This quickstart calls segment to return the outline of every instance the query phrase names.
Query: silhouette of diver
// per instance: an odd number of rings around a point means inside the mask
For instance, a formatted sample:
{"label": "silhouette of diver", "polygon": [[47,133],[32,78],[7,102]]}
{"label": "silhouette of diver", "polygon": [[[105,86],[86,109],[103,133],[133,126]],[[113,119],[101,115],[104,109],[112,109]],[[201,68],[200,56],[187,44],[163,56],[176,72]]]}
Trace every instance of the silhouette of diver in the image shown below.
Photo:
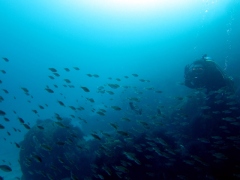
{"label": "silhouette of diver", "polygon": [[206,55],[203,55],[201,59],[195,61],[191,64],[185,66],[184,76],[185,80],[185,85],[190,88],[195,89],[202,88],[206,88],[208,92],[209,91],[212,91],[217,90],[223,87],[225,87],[232,88],[233,84],[232,79],[226,75],[220,67],[209,57],[205,54]]}

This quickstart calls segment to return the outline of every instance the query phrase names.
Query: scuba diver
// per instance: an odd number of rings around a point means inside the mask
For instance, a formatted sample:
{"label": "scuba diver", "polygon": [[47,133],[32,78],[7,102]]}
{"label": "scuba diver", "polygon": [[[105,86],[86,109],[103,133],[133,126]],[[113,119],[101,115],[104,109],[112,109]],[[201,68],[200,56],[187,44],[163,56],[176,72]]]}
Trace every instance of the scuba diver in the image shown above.
{"label": "scuba diver", "polygon": [[221,69],[211,58],[206,55],[202,55],[204,56],[200,59],[195,61],[191,64],[190,65],[186,65],[184,74],[185,80],[185,85],[190,88],[195,89],[202,88],[206,88],[208,92],[212,90],[212,91],[217,90],[223,87],[228,87],[232,88],[233,84],[231,78],[227,77],[223,71]]}
{"label": "scuba diver", "polygon": [[[194,89],[206,89],[206,91],[201,91],[192,94],[194,95],[183,103],[186,103],[181,106],[181,113],[187,115],[186,119],[187,125],[182,127],[181,124],[185,117],[180,119],[180,123],[176,127],[176,131],[181,131],[184,137],[179,141],[183,148],[182,154],[184,158],[192,155],[193,154],[197,157],[201,157],[201,161],[207,163],[210,168],[206,168],[205,174],[205,179],[237,179],[234,174],[240,170],[235,167],[240,163],[239,146],[240,145],[235,142],[227,140],[231,137],[235,137],[239,136],[240,125],[239,120],[240,115],[238,97],[236,90],[237,85],[232,78],[227,76],[223,71],[211,58],[205,55],[202,58],[195,61],[191,64],[186,66],[184,74],[185,80],[185,86]],[[224,155],[224,157],[216,156],[213,158],[212,152],[218,152],[218,155]],[[218,144],[217,140],[213,138],[219,137],[223,140],[222,143]]]}

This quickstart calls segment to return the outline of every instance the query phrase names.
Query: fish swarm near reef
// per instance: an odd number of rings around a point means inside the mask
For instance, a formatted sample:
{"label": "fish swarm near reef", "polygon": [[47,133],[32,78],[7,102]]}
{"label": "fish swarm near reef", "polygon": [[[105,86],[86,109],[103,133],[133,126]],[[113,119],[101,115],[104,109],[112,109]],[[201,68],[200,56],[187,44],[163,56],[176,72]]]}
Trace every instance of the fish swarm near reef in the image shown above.
{"label": "fish swarm near reef", "polygon": [[[45,102],[35,102],[34,93],[30,85],[19,86],[19,91],[30,105],[30,113],[36,117],[35,124],[17,110],[2,106],[0,110],[0,131],[4,133],[3,138],[8,144],[9,136],[14,135],[24,134],[24,140],[20,142],[10,142],[19,152],[19,161],[22,172],[22,179],[31,179],[38,180],[47,179],[51,180],[56,179],[176,179],[235,179],[240,178],[240,140],[239,136],[240,124],[239,97],[235,94],[221,89],[207,93],[199,90],[192,92],[187,96],[179,96],[173,97],[167,96],[160,86],[136,73],[127,74],[117,77],[104,78],[104,74],[81,72],[82,67],[76,66],[72,67],[51,67],[47,69],[46,79],[48,83],[38,89],[53,101],[53,105]],[[16,94],[12,94],[12,90],[7,88],[3,77],[13,75],[1,67],[0,79],[0,103],[16,101],[21,98]],[[7,173],[13,173],[14,169],[9,162],[2,160],[0,171]],[[52,112],[47,120],[38,120],[45,113]],[[4,57],[1,63],[8,65],[14,61]],[[13,121],[15,125],[10,132],[9,127]],[[71,104],[71,97],[74,96],[75,104]],[[70,92],[77,91],[76,97]],[[73,72],[76,79],[70,78]],[[88,80],[78,79],[79,76]],[[90,126],[96,126],[94,131]],[[81,129],[75,124],[80,124]],[[100,128],[109,129],[105,131]],[[162,99],[166,104],[161,103]],[[84,129],[87,133],[83,133]]]}

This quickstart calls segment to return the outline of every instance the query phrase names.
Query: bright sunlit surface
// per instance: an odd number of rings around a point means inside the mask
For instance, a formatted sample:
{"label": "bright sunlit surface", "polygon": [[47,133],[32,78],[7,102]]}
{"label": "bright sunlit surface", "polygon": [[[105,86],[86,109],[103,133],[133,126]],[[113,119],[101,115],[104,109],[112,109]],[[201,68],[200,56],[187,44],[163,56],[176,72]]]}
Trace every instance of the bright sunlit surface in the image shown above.
{"label": "bright sunlit surface", "polygon": [[132,27],[136,28],[136,25],[143,26],[162,25],[166,26],[170,24],[179,24],[179,20],[181,22],[181,26],[185,26],[185,25],[203,18],[207,15],[212,18],[216,18],[223,13],[226,6],[229,2],[228,0],[220,1],[222,0],[58,0],[60,1],[54,0],[50,1],[42,0],[30,1],[26,0],[15,4],[16,8],[21,9],[29,17],[41,19],[53,25],[59,24],[65,27],[70,26],[73,28],[91,25],[108,27],[127,28]]}
{"label": "bright sunlit surface", "polygon": [[[210,0],[74,0],[46,1],[44,0],[40,1],[36,1],[28,2],[25,7],[21,4],[22,8],[24,12],[31,12],[30,16],[34,17],[38,16],[37,19],[44,19],[45,23],[51,24],[51,26],[56,26],[61,29],[63,27],[64,30],[69,29],[72,31],[85,28],[99,30],[106,33],[110,30],[113,35],[114,32],[119,33],[119,31],[131,31],[132,28],[142,30],[156,29],[161,28],[170,30],[192,26],[198,21],[209,15],[208,20],[219,17],[222,13],[228,1]],[[31,5],[32,9],[28,9]]]}
{"label": "bright sunlit surface", "polygon": [[217,1],[199,0],[95,0],[83,1],[75,0],[71,0],[69,1],[60,1],[60,5],[61,3],[64,8],[68,7],[77,8],[77,9],[83,6],[90,8],[94,8],[100,10],[108,11],[114,14],[121,13],[121,12],[130,13],[137,13],[146,12],[150,13],[155,10],[159,10],[175,12],[181,10],[179,11],[186,9],[190,7],[193,7],[202,3],[217,3]]}
{"label": "bright sunlit surface", "polygon": [[[102,10],[107,11],[112,13],[112,15],[116,15],[120,13],[126,13],[131,16],[131,14],[140,13],[146,13],[150,14],[157,9],[163,11],[169,11],[170,9],[175,10],[180,7],[192,5],[191,1],[187,0],[107,0],[97,1],[93,0],[85,4],[91,5],[89,6],[94,6]],[[80,2],[75,0],[71,2],[76,5]]]}
{"label": "bright sunlit surface", "polygon": [[91,10],[95,10],[95,12],[104,12],[111,16],[121,16],[125,15],[130,18],[137,14],[142,16],[146,15],[150,15],[157,12],[163,15],[164,13],[171,14],[186,13],[186,11],[195,11],[203,7],[208,11],[213,4],[215,9],[222,8],[228,1],[210,0],[92,0],[86,1],[82,0],[70,0],[68,1],[57,1],[56,3],[66,10],[71,10],[72,12],[77,11],[79,12],[80,9]]}
{"label": "bright sunlit surface", "polygon": [[212,17],[217,17],[223,13],[226,6],[230,1],[228,0],[50,0],[38,0],[32,1],[26,0],[24,1],[11,3],[11,6],[22,11],[22,14],[37,20],[48,22],[54,25],[57,23],[64,24],[64,27],[71,25],[77,27],[77,25],[95,23],[93,24],[108,23],[103,25],[115,24],[117,26],[122,26],[122,24],[135,26],[137,22],[143,26],[145,22],[156,24],[161,24],[162,21],[167,22],[172,24],[180,20],[183,24],[192,21],[196,21],[196,18],[204,18],[204,13],[208,14]]}
{"label": "bright sunlit surface", "polygon": [[[39,11],[41,14],[41,16],[45,14],[49,20],[54,20],[54,22],[58,22],[66,24],[72,24],[76,26],[84,20],[87,24],[92,23],[96,24],[103,23],[108,23],[104,26],[109,25],[121,26],[123,25],[132,26],[136,26],[136,24],[145,25],[144,23],[148,22],[154,24],[161,24],[162,22],[170,24],[177,23],[180,21],[184,24],[191,21],[197,21],[193,18],[202,18],[204,13],[208,13],[216,17],[223,11],[228,1],[210,0],[73,0],[47,1],[43,0],[41,1],[37,1],[31,2],[33,6],[37,6],[36,8],[42,7],[44,11]],[[29,4],[27,4],[26,10],[29,11]]]}
{"label": "bright sunlit surface", "polygon": [[[225,12],[226,7],[230,1],[226,0],[136,0],[50,0],[36,0],[34,1],[26,0],[13,3],[11,5],[11,9],[14,15],[11,19],[16,19],[16,22],[11,29],[22,28],[21,32],[32,35],[32,40],[41,37],[40,41],[49,41],[50,37],[55,39],[51,41],[59,44],[63,44],[64,38],[71,39],[70,45],[74,46],[75,43],[87,49],[88,48],[95,51],[102,47],[114,49],[117,51],[121,48],[127,48],[133,50],[133,48],[149,46],[148,43],[154,45],[163,40],[168,42],[178,36],[182,38],[183,34],[198,28],[207,23],[220,18]],[[22,26],[23,21],[29,26]],[[22,23],[18,25],[19,19],[22,19]],[[9,3],[5,3],[7,7],[10,7]],[[25,36],[24,34],[17,36],[19,37]],[[9,10],[5,12],[10,14]],[[13,20],[2,23],[8,23]],[[39,44],[39,42],[33,44]]]}

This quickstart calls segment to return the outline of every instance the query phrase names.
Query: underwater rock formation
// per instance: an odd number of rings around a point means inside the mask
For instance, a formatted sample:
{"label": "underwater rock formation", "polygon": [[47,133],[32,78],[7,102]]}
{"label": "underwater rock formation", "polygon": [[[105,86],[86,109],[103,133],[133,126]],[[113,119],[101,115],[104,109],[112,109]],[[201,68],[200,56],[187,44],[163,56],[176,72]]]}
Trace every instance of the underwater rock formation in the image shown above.
{"label": "underwater rock formation", "polygon": [[81,179],[90,174],[90,166],[94,158],[94,154],[89,153],[90,146],[94,145],[89,142],[86,144],[81,131],[78,127],[74,127],[70,124],[70,120],[65,119],[60,122],[55,122],[51,120],[38,121],[36,125],[25,135],[25,139],[21,144],[20,159],[20,163],[23,175],[22,179],[26,180],[35,179],[33,180],[52,179],[58,179],[71,178],[77,177]]}
{"label": "underwater rock formation", "polygon": [[[142,121],[137,121],[133,125],[131,129],[119,129],[116,124],[110,123],[116,131],[89,134],[91,140],[85,140],[84,135],[78,127],[73,127],[68,119],[63,119],[56,122],[51,120],[39,121],[26,135],[24,140],[21,144],[20,159],[20,163],[23,174],[23,180],[58,179],[71,179],[75,180],[80,179],[156,179],[236,179],[240,178],[240,157],[239,153],[240,149],[240,139],[239,135],[240,125],[240,117],[238,109],[237,97],[227,93],[224,95],[222,91],[217,91],[207,96],[203,94],[194,94],[178,108],[172,113],[172,116],[164,116],[164,125],[157,117],[153,123]],[[138,125],[143,125],[140,129]]]}

